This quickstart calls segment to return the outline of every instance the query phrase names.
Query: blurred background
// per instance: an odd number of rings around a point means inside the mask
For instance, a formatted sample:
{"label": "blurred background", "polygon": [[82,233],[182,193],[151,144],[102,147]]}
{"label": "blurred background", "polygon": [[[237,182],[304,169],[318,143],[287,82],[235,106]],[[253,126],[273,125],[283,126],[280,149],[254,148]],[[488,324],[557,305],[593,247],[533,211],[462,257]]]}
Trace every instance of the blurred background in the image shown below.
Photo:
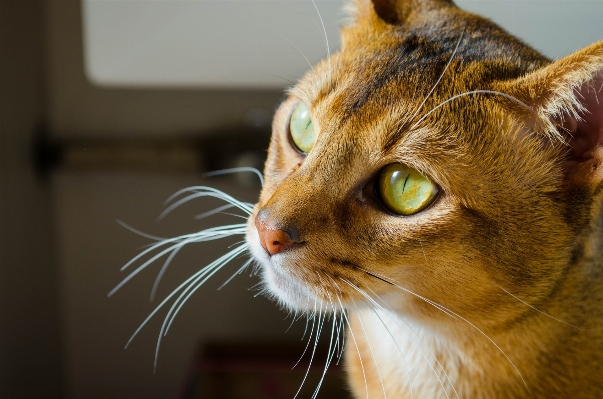
{"label": "blurred background", "polygon": [[[118,269],[154,241],[127,229],[124,224],[154,236],[172,237],[243,220],[225,213],[200,219],[195,216],[224,204],[216,199],[195,199],[158,221],[166,199],[181,188],[203,185],[216,187],[243,201],[255,202],[261,185],[253,173],[208,177],[208,171],[245,166],[261,168],[268,143],[272,115],[284,92],[310,65],[326,55],[325,40],[333,53],[338,46],[338,27],[346,20],[339,0],[230,1],[0,0],[0,398],[19,398],[271,398],[292,397],[288,390],[302,381],[304,368],[287,374],[303,350],[304,319],[291,324],[292,319],[256,291],[257,277],[249,278],[250,269],[217,290],[245,261],[244,256],[230,263],[193,296],[182,309],[161,345],[156,372],[153,366],[156,344],[165,310],[144,327],[127,350],[122,349],[132,333],[167,295],[190,275],[228,251],[241,237],[189,245],[180,251],[165,274],[153,302],[148,301],[156,277],[163,264],[163,258],[133,279],[110,298],[106,296],[127,274]],[[458,0],[460,6],[487,16],[555,59],[603,38],[603,1]],[[343,384],[337,367],[320,397],[334,397]],[[318,358],[318,369],[301,397],[310,397],[325,362]]]}

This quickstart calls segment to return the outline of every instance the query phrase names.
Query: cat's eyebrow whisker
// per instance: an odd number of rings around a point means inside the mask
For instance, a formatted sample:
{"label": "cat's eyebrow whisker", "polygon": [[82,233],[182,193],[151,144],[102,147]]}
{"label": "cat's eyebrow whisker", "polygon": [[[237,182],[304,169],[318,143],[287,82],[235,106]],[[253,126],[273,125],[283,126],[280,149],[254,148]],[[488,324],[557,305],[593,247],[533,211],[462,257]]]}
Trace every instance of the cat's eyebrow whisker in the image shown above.
{"label": "cat's eyebrow whisker", "polygon": [[[358,355],[359,360],[363,376],[366,393],[366,399],[369,399],[368,385],[366,377],[366,374],[361,354],[356,340],[349,320],[346,312],[342,311],[343,316],[348,325],[348,331],[350,334]],[[341,308],[344,309],[344,307],[339,297],[337,298]]]}
{"label": "cat's eyebrow whisker", "polygon": [[444,76],[455,56],[464,37],[464,31],[462,31],[458,40],[456,46],[449,59],[443,71],[438,79],[432,88],[417,108],[415,112],[409,120],[413,120],[418,114],[431,95],[437,87]]}
{"label": "cat's eyebrow whisker", "polygon": [[422,300],[451,317],[455,319],[459,319],[466,323],[477,331],[495,346],[500,353],[504,356],[514,369],[522,381],[529,393],[532,394],[522,374],[512,361],[499,345],[480,329],[468,320],[456,313],[445,307],[402,286],[393,280],[385,276],[357,267],[357,269],[362,271],[369,275],[396,287],[397,288]]}
{"label": "cat's eyebrow whisker", "polygon": [[247,172],[255,173],[258,177],[262,186],[264,185],[264,180],[262,172],[256,168],[252,167],[238,167],[232,168],[223,169],[205,173],[205,176],[211,177],[221,175],[236,173]]}
{"label": "cat's eyebrow whisker", "polygon": [[412,130],[416,127],[422,122],[432,113],[446,104],[456,99],[466,96],[476,94],[488,94],[501,96],[506,98],[520,105],[526,109],[533,115],[534,111],[531,107],[515,97],[508,94],[496,91],[490,90],[474,90],[455,95],[437,105],[424,115],[415,123],[411,126],[409,130]]}
{"label": "cat's eyebrow whisker", "polygon": [[311,0],[316,10],[322,26],[322,30],[323,38],[324,40],[327,53],[327,57],[329,72],[328,81],[329,87],[332,83],[332,74],[331,63],[330,50],[328,42],[328,38],[323,20],[320,12],[315,1],[316,0]]}
{"label": "cat's eyebrow whisker", "polygon": [[580,328],[575,326],[560,319],[554,317],[540,310],[519,298],[508,291],[504,288],[500,286],[499,287],[499,288],[515,299],[529,307],[534,310],[554,320],[569,326],[576,329],[580,330]]}
{"label": "cat's eyebrow whisker", "polygon": [[[313,66],[309,60],[300,48],[292,41],[286,36],[280,32],[277,31],[273,29],[265,28],[263,28],[274,33],[275,33],[280,36],[292,45],[294,49],[296,49],[302,56],[306,61],[308,64],[310,68],[310,70],[314,70]],[[263,181],[262,184],[263,186]]]}

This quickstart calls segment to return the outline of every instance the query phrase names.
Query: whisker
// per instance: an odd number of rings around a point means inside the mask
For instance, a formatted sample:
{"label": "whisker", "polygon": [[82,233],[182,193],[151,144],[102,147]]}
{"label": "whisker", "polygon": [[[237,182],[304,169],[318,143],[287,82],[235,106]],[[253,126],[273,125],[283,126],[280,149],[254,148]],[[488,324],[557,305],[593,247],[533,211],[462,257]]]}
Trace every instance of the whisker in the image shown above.
{"label": "whisker", "polygon": [[276,77],[277,77],[290,83],[293,85],[297,84],[296,83],[295,81],[285,78],[279,75],[267,73],[265,72],[259,72],[265,75]]}
{"label": "whisker", "polygon": [[155,296],[160,282],[167,268],[171,262],[177,254],[184,246],[182,245],[172,251],[167,258],[159,272],[154,282],[151,292],[150,297],[150,301],[154,301]]}
{"label": "whisker", "polygon": [[151,246],[134,257],[119,269],[122,271],[129,267],[132,264],[145,255],[162,246],[176,242],[183,242],[192,238],[196,238],[196,242],[200,242],[223,238],[233,235],[246,233],[246,224],[234,224],[228,225],[210,228],[197,232],[163,240]]}
{"label": "whisker", "polygon": [[221,211],[232,208],[235,206],[232,204],[226,204],[211,210],[194,216],[194,219],[197,220],[205,218],[221,212]]}
{"label": "whisker", "polygon": [[477,94],[489,94],[501,96],[506,98],[520,105],[528,110],[532,113],[534,112],[532,108],[528,105],[516,98],[508,94],[496,91],[488,90],[473,90],[456,95],[444,101],[438,105],[433,108],[417,121],[409,130],[413,129],[417,126],[423,121],[432,113],[446,104],[454,100],[468,95]]}
{"label": "whisker", "polygon": [[330,86],[332,83],[332,74],[331,65],[330,50],[328,42],[328,38],[323,20],[320,12],[315,1],[316,0],[311,0],[316,10],[322,26],[323,32],[323,36],[325,43],[327,53],[327,57],[329,70],[329,76],[328,80]]}
{"label": "whisker", "polygon": [[[402,357],[403,362],[408,373],[408,377],[410,389],[411,398],[414,398],[412,386],[412,382],[410,376],[410,369],[407,364],[406,359],[394,336],[381,318],[375,310],[373,310],[375,314],[379,319],[385,328],[397,347],[399,352]],[[373,301],[368,294],[355,285],[348,281],[347,279],[341,278],[341,280],[345,282],[349,285],[354,289],[360,293],[372,303],[378,309],[384,310],[383,308]],[[440,384],[446,393],[441,381],[440,380]],[[434,369],[434,374],[438,377]]]}
{"label": "whisker", "polygon": [[131,226],[119,219],[114,220],[123,227],[134,233],[143,237],[151,239],[157,241],[163,241],[168,239],[164,237],[160,237],[146,233]]}
{"label": "whisker", "polygon": [[[321,307],[319,313],[319,319],[317,325],[317,331],[311,356],[309,364],[301,384],[298,390],[292,399],[296,399],[302,388],[306,380],[309,373],[318,343],[318,342],[326,316],[322,316],[322,302],[320,305]],[[322,317],[322,322],[321,320]]]}
{"label": "whisker", "polygon": [[[459,398],[459,396],[454,385],[445,370],[443,366],[439,361],[435,355],[429,348],[427,345],[424,346],[434,360],[440,368],[444,374],[447,380],[450,384],[457,398]],[[395,313],[395,311],[389,306],[385,300],[384,300],[369,287],[368,289],[392,312]],[[404,323],[421,342],[423,345],[425,343],[418,333],[403,319],[402,320]],[[404,331],[404,330],[391,315],[390,313],[384,312],[400,329]],[[417,346],[422,355],[429,364],[429,362],[426,358],[422,350]],[[411,339],[416,345],[417,343],[413,338],[407,334],[407,337]],[[378,306],[383,310],[384,310],[382,306]],[[435,372],[432,366],[432,370]]]}
{"label": "whisker", "polygon": [[439,78],[418,107],[417,109],[410,119],[413,121],[431,95],[437,87],[444,76],[458,50],[464,36],[464,31],[462,31],[458,40],[456,46],[445,67]]}
{"label": "whisker", "polygon": [[[335,323],[333,320],[330,338],[329,345],[327,352],[327,358],[325,362],[325,366],[320,380],[311,398],[311,399],[315,399],[318,394],[318,393],[323,382],[328,368],[332,359],[331,349],[333,341],[333,336],[335,329]],[[326,319],[326,315],[325,313],[325,317]]]}
{"label": "whisker", "polygon": [[211,177],[221,175],[236,173],[247,172],[255,173],[258,177],[262,186],[264,185],[264,181],[263,174],[257,168],[249,167],[237,167],[235,168],[231,168],[218,170],[210,172],[205,173],[205,176]]}
{"label": "whisker", "polygon": [[406,288],[400,285],[393,280],[379,274],[367,271],[359,267],[356,268],[371,276],[375,277],[392,285],[420,299],[453,318],[462,320],[477,331],[494,345],[501,354],[502,354],[515,370],[525,386],[528,392],[532,394],[523,376],[519,370],[499,345],[480,329],[472,323],[458,314],[445,307]]}
{"label": "whisker", "polygon": [[186,286],[190,284],[194,281],[200,276],[207,272],[208,268],[210,268],[215,264],[220,262],[224,259],[240,250],[240,248],[236,248],[238,249],[233,250],[196,272],[182,283],[175,289],[157,306],[155,308],[139,326],[129,339],[125,346],[126,349],[132,341],[138,334],[142,329],[165,304],[174,296],[181,290]]}
{"label": "whisker", "polygon": [[508,291],[502,287],[499,286],[499,288],[515,299],[529,307],[534,310],[554,320],[569,326],[576,329],[580,330],[580,328],[573,325],[564,321],[554,317],[540,310],[519,298]]}
{"label": "whisker", "polygon": [[[193,294],[199,288],[226,264],[237,257],[246,250],[248,249],[247,243],[228,253],[232,255],[223,258],[223,261],[216,263],[214,267],[208,272],[208,275],[203,277],[199,282],[195,281],[186,288],[172,306],[173,309],[179,301],[180,303],[173,313],[165,331],[164,336],[167,334],[172,324],[182,307]],[[166,321],[170,317],[170,313],[172,310],[171,308],[166,317]],[[196,284],[196,286],[192,286]]]}
{"label": "whisker", "polygon": [[240,269],[239,269],[221,285],[218,289],[219,290],[220,290],[225,286],[233,279],[238,275],[239,275],[251,264],[253,260],[251,259],[250,259],[244,263]]}
{"label": "whisker", "polygon": [[[345,311],[341,313],[344,317],[348,325],[348,330],[351,336],[355,346],[358,356],[361,367],[362,372],[366,391],[366,399],[369,399],[368,387],[368,383],[367,383],[365,370],[359,348],[356,340],[352,330],[350,322]],[[342,309],[344,308],[339,297],[337,298]]]}
{"label": "whisker", "polygon": [[315,323],[315,316],[312,316],[312,325],[308,341],[304,350],[302,353],[302,354],[298,360],[291,369],[293,370],[301,361],[307,351],[313,335]]}
{"label": "whisker", "polygon": [[[243,224],[239,225],[223,226],[220,228],[215,228],[209,229],[193,234],[182,236],[159,243],[142,252],[121,268],[122,271],[142,256],[168,243],[177,242],[177,243],[160,252],[145,262],[126,277],[114,288],[108,293],[108,297],[110,297],[134,277],[148,266],[163,256],[173,251],[190,243],[207,241],[227,237],[238,234],[245,234],[246,230],[245,227],[239,227],[246,225]],[[189,237],[185,239],[181,239],[184,237]],[[226,227],[230,228],[229,232]],[[235,228],[231,227],[233,226],[238,226]]]}
{"label": "whisker", "polygon": [[231,196],[219,190],[209,187],[200,186],[198,187],[192,187],[187,189],[181,190],[166,200],[166,204],[170,202],[175,198],[184,192],[192,192],[194,193],[176,201],[166,208],[158,217],[159,221],[162,219],[168,214],[180,206],[194,199],[204,197],[213,197],[232,204],[243,211],[248,214],[252,213],[253,206],[254,205],[237,200]]}
{"label": "whisker", "polygon": [[243,245],[229,252],[202,269],[203,273],[199,274],[195,279],[191,281],[172,305],[163,321],[161,328],[159,332],[156,346],[154,364],[154,370],[156,370],[160,346],[162,338],[167,334],[176,316],[184,304],[200,287],[220,269],[247,249],[247,245]]}

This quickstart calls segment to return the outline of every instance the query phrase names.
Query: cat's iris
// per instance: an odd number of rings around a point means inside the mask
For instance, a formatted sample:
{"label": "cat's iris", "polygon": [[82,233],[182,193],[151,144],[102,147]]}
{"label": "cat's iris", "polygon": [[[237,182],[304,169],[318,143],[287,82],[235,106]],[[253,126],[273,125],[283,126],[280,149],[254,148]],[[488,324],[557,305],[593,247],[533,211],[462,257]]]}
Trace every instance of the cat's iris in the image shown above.
{"label": "cat's iris", "polygon": [[292,142],[296,146],[298,150],[306,154],[312,149],[316,140],[316,136],[308,107],[304,103],[300,101],[295,108],[291,116],[289,129]]}
{"label": "cat's iris", "polygon": [[379,179],[379,190],[381,198],[387,207],[393,212],[402,215],[413,215],[427,208],[435,199],[439,190],[438,186],[429,178],[420,173],[416,170],[400,163],[395,163],[387,166],[382,170]]}

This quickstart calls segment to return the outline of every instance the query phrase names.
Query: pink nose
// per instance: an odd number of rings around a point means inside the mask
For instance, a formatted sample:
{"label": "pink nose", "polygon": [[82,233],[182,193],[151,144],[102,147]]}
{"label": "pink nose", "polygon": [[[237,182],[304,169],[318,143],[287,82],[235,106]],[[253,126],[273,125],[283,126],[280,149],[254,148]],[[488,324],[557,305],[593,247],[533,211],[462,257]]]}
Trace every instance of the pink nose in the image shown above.
{"label": "pink nose", "polygon": [[286,232],[278,228],[267,225],[257,214],[255,220],[255,225],[258,232],[261,245],[271,256],[282,252],[291,246],[294,242]]}

